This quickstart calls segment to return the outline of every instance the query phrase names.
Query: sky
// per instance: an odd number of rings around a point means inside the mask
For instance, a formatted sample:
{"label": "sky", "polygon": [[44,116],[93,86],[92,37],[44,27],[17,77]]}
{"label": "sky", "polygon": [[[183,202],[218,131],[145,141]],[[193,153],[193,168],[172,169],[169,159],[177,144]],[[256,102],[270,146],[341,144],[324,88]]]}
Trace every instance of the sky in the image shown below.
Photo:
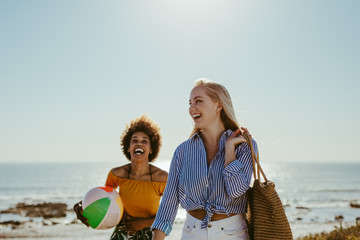
{"label": "sky", "polygon": [[188,138],[193,125],[188,112],[189,95],[196,79],[206,78],[223,84],[230,93],[239,123],[248,128],[259,147],[261,162],[360,162],[360,93],[360,2],[356,0],[281,1],[201,0],[170,1],[166,0],[103,1],[83,0],[42,1],[38,0],[0,0],[0,7],[0,162],[124,162],[125,158],[120,149],[120,136],[128,122],[144,113],[160,125],[163,142],[158,161],[168,161],[179,144]]}

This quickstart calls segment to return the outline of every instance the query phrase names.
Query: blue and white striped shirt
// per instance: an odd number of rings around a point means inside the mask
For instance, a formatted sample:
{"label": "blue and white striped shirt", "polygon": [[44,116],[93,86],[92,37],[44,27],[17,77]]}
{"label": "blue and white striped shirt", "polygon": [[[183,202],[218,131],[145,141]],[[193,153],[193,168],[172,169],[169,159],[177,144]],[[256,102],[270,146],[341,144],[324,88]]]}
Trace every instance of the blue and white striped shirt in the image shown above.
{"label": "blue and white striped shirt", "polygon": [[[222,134],[219,144],[219,151],[208,167],[207,162],[206,151],[202,140],[197,132],[190,138],[178,146],[175,152],[170,166],[168,180],[152,229],[157,229],[162,231],[169,235],[177,213],[179,202],[181,207],[188,211],[199,209],[205,209],[207,214],[201,226],[205,228],[214,213],[226,214],[235,213],[245,213],[247,205],[247,196],[246,192],[249,187],[252,175],[252,162],[250,146],[246,143],[242,143],[235,150],[236,159],[225,167],[225,143],[234,131],[228,130]],[[253,139],[252,141],[255,153],[257,153],[257,144]]]}

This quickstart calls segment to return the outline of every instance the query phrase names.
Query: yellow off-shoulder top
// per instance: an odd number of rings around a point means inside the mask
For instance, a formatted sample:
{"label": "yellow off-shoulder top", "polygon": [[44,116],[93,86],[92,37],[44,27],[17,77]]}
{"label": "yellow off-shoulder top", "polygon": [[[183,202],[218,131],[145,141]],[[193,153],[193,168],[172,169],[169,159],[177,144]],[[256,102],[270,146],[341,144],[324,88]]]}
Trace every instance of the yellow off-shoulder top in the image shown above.
{"label": "yellow off-shoulder top", "polygon": [[160,199],[163,194],[166,184],[165,182],[141,181],[132,179],[122,178],[116,176],[110,171],[107,178],[105,185],[115,188],[119,187],[119,193],[126,213],[132,217],[147,218],[154,217],[156,214],[160,203]]}

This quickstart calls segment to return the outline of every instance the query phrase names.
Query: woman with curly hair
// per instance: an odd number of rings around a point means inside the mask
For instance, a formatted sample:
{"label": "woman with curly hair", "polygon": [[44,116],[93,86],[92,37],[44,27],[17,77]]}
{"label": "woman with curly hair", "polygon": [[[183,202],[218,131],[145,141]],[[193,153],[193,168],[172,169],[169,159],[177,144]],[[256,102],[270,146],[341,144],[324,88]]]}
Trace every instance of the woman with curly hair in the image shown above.
{"label": "woman with curly hair", "polygon": [[[115,188],[119,187],[119,191],[124,207],[124,214],[120,222],[116,227],[110,239],[112,240],[135,239],[152,239],[152,233],[150,228],[155,218],[159,205],[160,198],[164,191],[168,175],[167,172],[151,164],[157,157],[161,146],[161,137],[158,126],[149,118],[144,115],[130,122],[123,132],[121,138],[121,147],[124,154],[130,163],[122,166],[113,168],[108,175],[105,185]],[[81,202],[73,206],[77,216],[84,224],[88,226],[87,219],[82,216]]]}

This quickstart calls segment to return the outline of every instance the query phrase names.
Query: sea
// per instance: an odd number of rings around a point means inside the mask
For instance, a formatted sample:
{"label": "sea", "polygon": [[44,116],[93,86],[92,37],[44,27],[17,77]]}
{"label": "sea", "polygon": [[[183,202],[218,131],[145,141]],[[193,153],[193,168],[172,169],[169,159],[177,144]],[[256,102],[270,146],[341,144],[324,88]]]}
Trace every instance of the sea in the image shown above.
{"label": "sea", "polygon": [[[336,225],[347,223],[351,225],[355,224],[356,218],[360,218],[360,208],[351,208],[350,203],[360,204],[360,163],[333,163],[289,162],[285,163],[264,162],[262,166],[267,178],[275,183],[277,192],[285,207],[285,211],[295,236],[299,237],[310,232],[327,230]],[[66,203],[69,209],[77,202],[81,200],[88,190],[94,187],[104,185],[108,173],[112,168],[127,163],[102,162],[93,162],[41,163],[0,163],[0,211],[13,207],[18,203],[26,203],[31,204],[47,202]],[[12,214],[0,214],[0,222],[9,221],[26,221],[28,218]],[[153,164],[167,171],[169,170],[170,161],[158,160]],[[185,218],[186,212],[180,208],[177,217],[177,222],[182,222]],[[76,217],[71,211],[67,217],[63,219],[64,223],[70,222]],[[341,221],[335,219],[340,217]]]}

